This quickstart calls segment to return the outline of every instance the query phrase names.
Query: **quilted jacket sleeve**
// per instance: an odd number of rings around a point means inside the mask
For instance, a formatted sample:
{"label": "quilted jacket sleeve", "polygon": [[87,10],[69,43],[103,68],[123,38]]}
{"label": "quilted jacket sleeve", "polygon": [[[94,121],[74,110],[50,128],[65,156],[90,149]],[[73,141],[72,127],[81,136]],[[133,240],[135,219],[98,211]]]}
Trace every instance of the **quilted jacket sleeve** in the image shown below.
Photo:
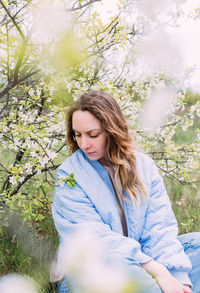
{"label": "quilted jacket sleeve", "polygon": [[[112,231],[108,224],[104,223],[100,215],[87,195],[77,183],[72,189],[65,183],[63,187],[56,183],[55,194],[52,206],[52,213],[56,228],[58,232],[60,240],[60,246],[68,238],[70,238],[70,235],[83,225],[90,225],[94,231],[104,242],[106,249],[106,257],[111,261],[120,261],[130,267],[135,263],[143,263],[148,262],[152,258],[142,252],[140,244],[135,240],[124,236],[119,233]],[[64,170],[58,169],[57,178],[61,176],[62,177],[69,175]]]}
{"label": "quilted jacket sleeve", "polygon": [[142,251],[153,258],[155,260],[167,267],[174,277],[179,280],[183,284],[191,284],[189,279],[188,274],[191,268],[191,264],[182,247],[182,246],[177,238],[178,232],[177,222],[172,209],[166,190],[164,186],[163,180],[158,171],[153,161],[151,159],[152,180],[151,178],[150,198],[148,208],[146,213],[146,217],[143,232],[141,238]]}

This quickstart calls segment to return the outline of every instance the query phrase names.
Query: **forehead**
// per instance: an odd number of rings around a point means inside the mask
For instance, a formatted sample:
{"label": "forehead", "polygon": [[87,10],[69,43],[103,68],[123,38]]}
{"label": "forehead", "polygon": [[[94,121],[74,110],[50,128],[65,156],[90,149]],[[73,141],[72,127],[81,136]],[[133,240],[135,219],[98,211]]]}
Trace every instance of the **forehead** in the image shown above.
{"label": "forehead", "polygon": [[74,130],[81,131],[90,131],[93,129],[102,129],[101,122],[92,114],[88,111],[84,111],[78,110],[74,112],[72,118],[72,127]]}

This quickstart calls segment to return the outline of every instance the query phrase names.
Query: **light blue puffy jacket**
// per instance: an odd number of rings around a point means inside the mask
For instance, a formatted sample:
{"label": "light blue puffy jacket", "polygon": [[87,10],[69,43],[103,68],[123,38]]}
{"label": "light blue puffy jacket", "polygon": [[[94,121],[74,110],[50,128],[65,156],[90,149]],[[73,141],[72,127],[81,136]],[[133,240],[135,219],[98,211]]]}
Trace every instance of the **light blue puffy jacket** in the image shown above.
{"label": "light blue puffy jacket", "polygon": [[[60,186],[57,182],[55,186],[55,194],[52,206],[52,212],[56,228],[58,232],[60,241],[60,248],[62,247],[63,241],[73,233],[81,224],[85,223],[94,224],[95,230],[105,243],[107,248],[109,257],[122,259],[126,265],[131,267],[134,263],[145,263],[152,259],[152,258],[167,267],[171,274],[183,284],[191,284],[188,273],[191,268],[190,262],[177,238],[178,231],[177,224],[172,208],[161,177],[152,159],[142,153],[136,152],[137,171],[139,176],[143,183],[149,197],[145,199],[142,195],[140,204],[136,207],[127,201],[123,200],[124,209],[127,223],[128,233],[128,237],[123,236],[123,231],[118,211],[116,197],[107,170],[101,165],[99,161],[92,161],[79,149],[71,156],[67,158],[59,168],[56,179],[65,177],[73,172],[77,184],[71,189],[67,184]],[[123,194],[128,197],[126,193]]]}

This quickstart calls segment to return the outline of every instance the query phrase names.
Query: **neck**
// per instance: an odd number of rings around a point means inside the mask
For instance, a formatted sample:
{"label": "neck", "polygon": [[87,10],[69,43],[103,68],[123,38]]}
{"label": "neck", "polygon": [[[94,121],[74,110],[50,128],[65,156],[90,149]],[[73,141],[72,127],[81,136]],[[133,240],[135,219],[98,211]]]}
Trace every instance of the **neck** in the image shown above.
{"label": "neck", "polygon": [[106,166],[111,167],[112,165],[111,161],[106,158],[102,158],[98,161],[104,166]]}

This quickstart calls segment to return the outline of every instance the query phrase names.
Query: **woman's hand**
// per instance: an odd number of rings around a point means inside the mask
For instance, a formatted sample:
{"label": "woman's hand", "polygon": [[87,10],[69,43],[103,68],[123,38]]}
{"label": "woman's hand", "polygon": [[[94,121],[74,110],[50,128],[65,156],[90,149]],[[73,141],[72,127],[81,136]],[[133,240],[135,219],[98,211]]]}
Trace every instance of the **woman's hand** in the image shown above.
{"label": "woman's hand", "polygon": [[190,293],[192,292],[189,286],[185,285],[183,285],[175,279],[165,267],[159,263],[153,260],[141,265],[143,269],[144,269],[155,278],[158,284],[164,293]]}
{"label": "woman's hand", "polygon": [[183,285],[179,282],[170,274],[171,275],[167,278],[166,276],[158,276],[160,277],[156,278],[157,282],[164,293],[192,293],[192,292],[189,286],[185,286]]}

